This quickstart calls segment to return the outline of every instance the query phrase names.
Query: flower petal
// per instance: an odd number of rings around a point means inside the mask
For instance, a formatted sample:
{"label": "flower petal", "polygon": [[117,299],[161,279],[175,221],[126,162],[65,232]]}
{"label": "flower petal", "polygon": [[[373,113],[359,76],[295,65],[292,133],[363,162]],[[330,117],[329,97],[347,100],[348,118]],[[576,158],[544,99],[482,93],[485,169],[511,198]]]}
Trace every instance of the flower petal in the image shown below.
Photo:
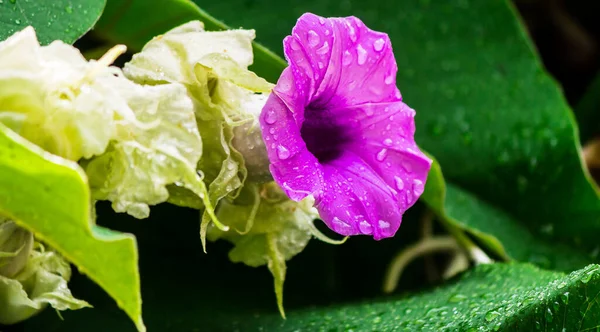
{"label": "flower petal", "polygon": [[308,103],[317,108],[338,107],[374,102],[401,100],[401,95],[395,84],[397,68],[388,34],[370,30],[357,17],[333,18],[327,19],[308,13],[300,17],[290,36],[284,40],[284,50],[296,79],[298,72],[309,77],[312,81]]}
{"label": "flower petal", "polygon": [[300,199],[312,193],[321,217],[330,228],[343,235],[369,234],[378,239],[393,236],[399,227],[404,211],[414,204],[423,191],[431,162],[419,149],[414,140],[414,111],[402,102],[402,97],[395,83],[397,68],[389,38],[386,34],[370,30],[359,19],[352,17],[327,19],[311,14],[305,14],[299,19],[290,36],[284,38],[284,51],[289,64],[279,80],[261,115],[261,126],[274,178],[292,199]]}
{"label": "flower petal", "polygon": [[[277,94],[273,93],[269,97],[260,117],[261,128],[267,149],[268,157],[271,162],[270,169],[274,179],[292,200],[298,201],[315,192],[321,187],[322,179],[322,169],[316,157],[309,152],[301,136],[300,127],[294,118],[294,114]],[[303,114],[303,109],[297,112]]]}
{"label": "flower petal", "polygon": [[406,210],[416,202],[422,193],[432,161],[420,151],[414,140],[415,127],[414,120],[415,111],[402,102],[394,102],[392,103],[371,104],[361,106],[360,113],[374,115],[361,119],[360,135],[356,135],[353,141],[345,145],[345,148],[354,152],[364,160],[392,190],[397,192],[396,196],[402,209]]}
{"label": "flower petal", "polygon": [[351,151],[346,151],[341,156],[331,163],[324,166],[324,176],[325,184],[322,190],[315,196],[316,206],[322,219],[334,231],[343,235],[371,235],[377,240],[393,236],[399,228],[403,213],[407,207],[396,200],[394,190],[381,180],[376,171],[369,166],[361,157]]}

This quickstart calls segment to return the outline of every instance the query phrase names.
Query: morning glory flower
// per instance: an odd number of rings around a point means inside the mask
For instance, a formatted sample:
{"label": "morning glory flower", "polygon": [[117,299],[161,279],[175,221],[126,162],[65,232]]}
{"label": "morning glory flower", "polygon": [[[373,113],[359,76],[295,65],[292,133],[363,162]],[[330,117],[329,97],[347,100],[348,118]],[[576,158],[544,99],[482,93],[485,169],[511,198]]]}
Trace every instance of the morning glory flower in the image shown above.
{"label": "morning glory flower", "polygon": [[260,124],[270,163],[270,169],[274,179],[291,199],[300,200],[312,194],[321,218],[332,230],[343,235],[372,235],[376,240],[393,236],[399,228],[403,213],[417,201],[423,190],[431,162],[419,149],[414,140],[415,125],[414,121],[415,111],[405,104],[396,85],[397,66],[387,34],[370,30],[357,17],[325,18],[308,13],[300,17],[291,34],[284,39],[284,51],[289,65],[283,72],[261,113]]}

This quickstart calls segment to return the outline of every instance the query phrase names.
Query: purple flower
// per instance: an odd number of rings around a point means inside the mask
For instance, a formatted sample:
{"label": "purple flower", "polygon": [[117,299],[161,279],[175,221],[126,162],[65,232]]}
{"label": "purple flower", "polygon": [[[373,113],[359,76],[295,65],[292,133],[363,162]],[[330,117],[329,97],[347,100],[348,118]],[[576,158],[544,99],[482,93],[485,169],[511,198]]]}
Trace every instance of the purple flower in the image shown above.
{"label": "purple flower", "polygon": [[372,235],[376,240],[393,236],[399,228],[404,211],[413,205],[422,193],[431,162],[418,148],[414,140],[414,111],[404,103],[396,84],[397,67],[388,35],[370,30],[357,17],[325,18],[308,13],[300,17],[290,36],[284,39],[284,51],[290,66],[285,69],[262,111],[260,121],[273,177],[291,199],[300,200],[312,194],[321,217],[332,230],[343,235]]}

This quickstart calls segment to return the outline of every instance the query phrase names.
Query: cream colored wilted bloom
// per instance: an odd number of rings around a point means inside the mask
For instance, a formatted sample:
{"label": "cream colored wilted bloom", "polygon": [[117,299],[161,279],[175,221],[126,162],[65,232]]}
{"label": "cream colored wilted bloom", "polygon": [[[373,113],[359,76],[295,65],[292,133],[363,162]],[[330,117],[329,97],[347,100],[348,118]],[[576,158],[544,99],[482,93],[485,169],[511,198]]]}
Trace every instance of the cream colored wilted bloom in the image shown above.
{"label": "cream colored wilted bloom", "polygon": [[135,117],[132,111],[114,88],[104,79],[111,76],[119,69],[108,67],[115,57],[124,52],[124,45],[115,48],[99,61],[87,61],[77,49],[60,41],[56,41],[47,46],[40,46],[32,27],[28,27],[0,43],[0,121],[25,138],[49,152],[71,160],[78,160],[103,153],[111,139],[115,138],[118,124],[124,122],[135,123]]}
{"label": "cream colored wilted bloom", "polygon": [[76,309],[90,306],[87,302],[75,299],[68,288],[67,283],[71,276],[71,269],[69,263],[61,256],[51,250],[47,250],[39,243],[35,241],[31,233],[19,227],[12,221],[5,218],[0,218],[0,324],[13,324],[24,320],[36,314],[49,305],[57,310]]}

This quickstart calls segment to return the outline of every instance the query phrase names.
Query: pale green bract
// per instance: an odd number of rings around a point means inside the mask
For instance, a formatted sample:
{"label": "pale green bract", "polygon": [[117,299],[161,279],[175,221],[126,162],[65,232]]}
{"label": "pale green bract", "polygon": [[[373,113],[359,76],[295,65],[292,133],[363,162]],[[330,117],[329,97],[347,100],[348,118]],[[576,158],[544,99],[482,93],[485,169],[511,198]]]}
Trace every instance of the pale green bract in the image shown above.
{"label": "pale green bract", "polygon": [[[232,145],[234,127],[255,122],[268,94],[272,88],[272,84],[257,76],[246,68],[253,62],[252,43],[255,35],[253,30],[235,30],[215,32],[204,31],[203,24],[198,21],[192,21],[156,37],[145,45],[141,52],[133,56],[132,60],[125,65],[124,72],[127,77],[136,83],[156,86],[183,85],[194,104],[194,110],[203,148],[202,156],[197,164],[197,170],[203,175],[211,205],[216,205],[224,197],[235,198],[247,177],[247,172],[242,155]],[[202,204],[189,192],[170,186],[169,190],[172,195],[169,201],[175,204],[198,208],[202,208]],[[206,231],[211,219],[206,211],[202,217],[201,238],[204,245]]]}
{"label": "pale green bract", "polygon": [[276,183],[270,182],[262,185],[247,184],[238,198],[234,201],[228,200],[222,200],[217,213],[217,217],[233,229],[225,233],[215,227],[209,227],[207,236],[212,242],[222,238],[233,243],[234,247],[229,253],[230,260],[234,262],[241,262],[254,267],[267,265],[273,275],[275,291],[280,312],[284,316],[283,303],[283,287],[286,271],[286,262],[304,249],[313,235],[314,220],[318,218],[318,212],[313,206],[312,198],[307,198],[300,202],[296,202],[289,199]]}
{"label": "pale green bract", "polygon": [[14,324],[24,320],[38,313],[50,304],[55,310],[78,309],[91,306],[86,302],[73,297],[67,285],[71,275],[71,269],[69,264],[62,256],[51,250],[45,250],[41,243],[34,241],[32,234],[21,228],[10,220],[2,219],[0,223],[0,324]]}

